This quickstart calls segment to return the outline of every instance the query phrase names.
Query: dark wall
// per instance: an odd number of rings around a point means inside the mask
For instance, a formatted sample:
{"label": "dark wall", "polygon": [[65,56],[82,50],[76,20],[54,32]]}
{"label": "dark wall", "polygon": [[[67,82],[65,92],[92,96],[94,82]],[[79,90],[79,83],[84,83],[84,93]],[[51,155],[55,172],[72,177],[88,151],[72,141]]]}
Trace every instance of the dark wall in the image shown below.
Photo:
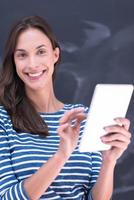
{"label": "dark wall", "polygon": [[[56,95],[65,102],[84,103],[85,105],[89,105],[94,87],[96,83],[134,83],[134,4],[134,0],[62,0],[25,0],[21,1],[15,0],[0,0],[0,55],[2,55],[4,45],[9,29],[14,21],[23,16],[36,14],[45,17],[52,26],[54,31],[56,34],[62,49],[62,61],[57,76],[55,85]],[[113,200],[133,200],[134,190],[134,139],[132,136],[132,141],[128,149],[118,162],[115,173],[115,187],[113,196]],[[127,117],[130,118],[132,123],[131,127],[131,131],[134,132],[134,107],[133,102],[134,98],[133,96],[128,112]]]}

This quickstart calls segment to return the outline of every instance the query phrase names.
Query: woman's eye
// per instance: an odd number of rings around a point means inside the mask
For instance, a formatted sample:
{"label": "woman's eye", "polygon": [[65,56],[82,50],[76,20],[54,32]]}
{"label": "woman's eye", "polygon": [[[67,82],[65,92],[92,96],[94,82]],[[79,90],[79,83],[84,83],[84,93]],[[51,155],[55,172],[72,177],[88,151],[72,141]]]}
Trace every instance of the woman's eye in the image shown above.
{"label": "woman's eye", "polygon": [[23,59],[27,56],[26,55],[25,53],[19,53],[21,54],[17,54],[16,57],[18,57],[19,59]]}
{"label": "woman's eye", "polygon": [[47,52],[43,49],[40,49],[37,53],[40,55],[43,55]]}

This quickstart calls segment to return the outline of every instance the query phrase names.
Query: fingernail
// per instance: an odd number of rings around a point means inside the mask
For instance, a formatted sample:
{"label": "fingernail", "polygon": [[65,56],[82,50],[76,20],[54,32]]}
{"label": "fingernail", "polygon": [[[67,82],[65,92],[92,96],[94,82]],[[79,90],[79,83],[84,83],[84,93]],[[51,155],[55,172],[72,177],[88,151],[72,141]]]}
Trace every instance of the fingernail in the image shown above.
{"label": "fingernail", "polygon": [[103,127],[104,130],[107,131],[110,129],[107,127]]}
{"label": "fingernail", "polygon": [[118,118],[114,118],[114,121],[118,122],[122,121]]}

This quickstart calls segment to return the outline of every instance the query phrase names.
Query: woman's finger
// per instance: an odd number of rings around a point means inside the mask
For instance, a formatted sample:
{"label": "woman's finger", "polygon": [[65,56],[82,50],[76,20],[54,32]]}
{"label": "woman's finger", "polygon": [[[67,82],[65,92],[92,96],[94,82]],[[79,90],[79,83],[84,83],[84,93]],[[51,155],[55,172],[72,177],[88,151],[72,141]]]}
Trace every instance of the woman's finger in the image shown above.
{"label": "woman's finger", "polygon": [[86,120],[86,114],[82,113],[78,113],[75,117],[76,118],[72,120],[71,123],[73,125],[80,124],[85,118]]}
{"label": "woman's finger", "polygon": [[84,108],[77,108],[73,109],[69,111],[68,110],[60,120],[60,124],[66,123],[73,120],[76,116],[84,111]]}
{"label": "woman's finger", "polygon": [[63,123],[65,124],[60,125],[57,130],[59,131],[57,132],[63,132],[67,127],[68,129],[69,125],[68,123]]}
{"label": "woman's finger", "polygon": [[111,146],[112,147],[113,147],[125,150],[128,146],[130,142],[114,141],[110,141],[112,142],[103,142],[106,144]]}
{"label": "woman's finger", "polygon": [[102,137],[101,138],[102,141],[105,142],[119,141],[129,143],[130,141],[130,137],[126,137],[126,135],[119,133],[110,133],[112,134],[108,134]]}
{"label": "woman's finger", "polygon": [[105,130],[107,135],[111,133],[120,133],[124,135],[125,137],[130,138],[131,138],[131,133],[128,131],[122,126],[116,125],[111,125],[113,126],[104,127],[104,131]]}
{"label": "woman's finger", "polygon": [[122,124],[120,125],[122,126],[127,130],[129,130],[130,124],[130,120],[126,118],[123,118],[119,117],[121,118],[117,118],[113,119],[117,122],[118,125]]}

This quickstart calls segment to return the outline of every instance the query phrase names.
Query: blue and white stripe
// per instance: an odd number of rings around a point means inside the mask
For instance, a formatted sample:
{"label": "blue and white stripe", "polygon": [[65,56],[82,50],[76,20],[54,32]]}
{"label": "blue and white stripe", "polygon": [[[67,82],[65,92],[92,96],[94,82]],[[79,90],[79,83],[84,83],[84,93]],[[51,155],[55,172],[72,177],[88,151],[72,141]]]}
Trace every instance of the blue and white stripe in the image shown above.
{"label": "blue and white stripe", "polygon": [[[49,130],[49,136],[43,137],[29,133],[24,132],[18,133],[14,130],[11,121],[10,117],[4,108],[0,105],[0,194],[1,200],[29,200],[28,196],[25,191],[23,186],[24,180],[30,176],[38,170],[57,150],[60,142],[60,138],[57,132],[57,129],[59,125],[59,119],[63,116],[66,111],[76,107],[80,107],[84,105],[77,104],[75,105],[69,104],[65,104],[64,108],[54,113],[40,113],[41,117],[44,119],[48,126]],[[69,159],[64,166],[57,177],[40,199],[43,200],[72,200],[81,200],[90,199],[90,192],[98,177],[102,161],[100,152],[90,153],[80,153],[77,146],[75,150],[72,154]],[[81,122],[80,139],[83,132],[85,121]],[[85,107],[86,113],[89,109]]]}

